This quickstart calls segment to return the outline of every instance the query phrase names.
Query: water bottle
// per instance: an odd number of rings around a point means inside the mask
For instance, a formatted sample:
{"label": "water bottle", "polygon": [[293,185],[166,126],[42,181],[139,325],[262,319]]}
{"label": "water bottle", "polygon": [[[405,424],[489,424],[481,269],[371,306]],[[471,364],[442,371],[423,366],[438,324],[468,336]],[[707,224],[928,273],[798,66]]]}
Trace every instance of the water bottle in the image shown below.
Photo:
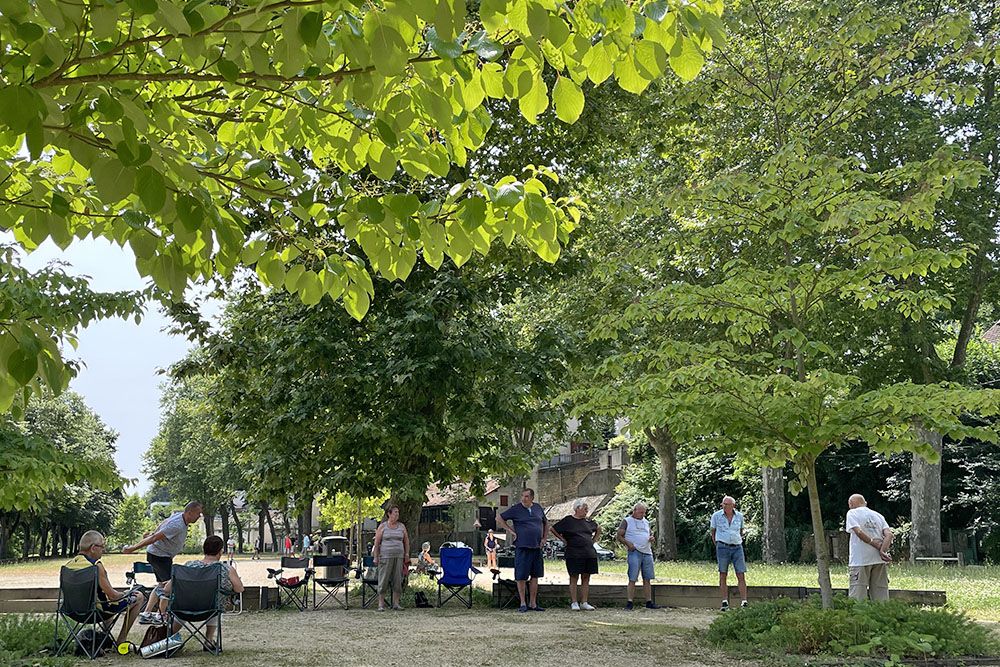
{"label": "water bottle", "polygon": [[177,647],[181,645],[182,641],[181,634],[178,632],[160,641],[148,645],[140,650],[142,658],[149,658]]}

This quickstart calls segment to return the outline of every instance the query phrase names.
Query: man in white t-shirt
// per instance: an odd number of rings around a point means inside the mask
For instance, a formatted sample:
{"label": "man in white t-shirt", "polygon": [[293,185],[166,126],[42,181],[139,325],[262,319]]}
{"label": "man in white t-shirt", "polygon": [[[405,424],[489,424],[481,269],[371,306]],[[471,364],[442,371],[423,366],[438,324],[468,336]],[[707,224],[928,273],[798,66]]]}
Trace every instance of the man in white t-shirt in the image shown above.
{"label": "man in white t-shirt", "polygon": [[889,552],[893,539],[893,533],[882,514],[868,508],[865,498],[858,493],[849,497],[849,509],[846,520],[846,531],[850,533],[849,556],[849,597],[859,600],[885,601],[889,599],[889,581],[887,564],[892,561]]}
{"label": "man in white t-shirt", "polygon": [[634,507],[632,512],[622,520],[617,532],[617,540],[628,548],[627,559],[628,581],[626,610],[634,610],[635,586],[641,573],[643,581],[643,588],[646,600],[645,607],[651,609],[661,608],[653,600],[651,582],[654,577],[654,559],[652,546],[656,541],[649,522],[645,517],[647,505],[640,501]]}

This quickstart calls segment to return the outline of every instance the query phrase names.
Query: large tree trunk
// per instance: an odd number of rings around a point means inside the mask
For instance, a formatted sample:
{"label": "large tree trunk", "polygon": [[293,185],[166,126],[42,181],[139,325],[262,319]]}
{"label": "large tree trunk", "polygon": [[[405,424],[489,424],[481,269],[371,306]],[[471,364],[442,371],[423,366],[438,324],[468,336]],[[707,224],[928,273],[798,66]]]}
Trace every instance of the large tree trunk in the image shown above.
{"label": "large tree trunk", "polygon": [[426,496],[415,498],[410,497],[404,498],[394,494],[390,498],[389,505],[398,505],[400,512],[400,521],[406,526],[410,541],[410,549],[412,553],[415,549],[415,545],[419,546],[421,538],[419,532],[419,523],[422,507],[426,500]]}
{"label": "large tree trunk", "polygon": [[[931,463],[915,453],[912,458],[910,487],[911,507],[910,561],[918,557],[940,557],[942,553],[941,532],[941,461]],[[942,434],[914,426],[922,441],[930,445],[940,458],[943,449]]]}
{"label": "large tree trunk", "polygon": [[779,563],[787,561],[788,557],[785,535],[785,489],[784,468],[777,468],[764,467],[760,470],[762,474],[763,516],[764,520],[763,535],[763,560],[767,563]]}
{"label": "large tree trunk", "polygon": [[233,503],[229,501],[228,505],[228,509],[232,514],[233,520],[236,528],[237,538],[237,553],[242,553],[244,549],[244,543],[243,526]]}
{"label": "large tree trunk", "polygon": [[815,459],[808,459],[805,463],[806,484],[808,493],[811,519],[813,529],[817,562],[818,576],[822,607],[826,609],[832,608],[832,585],[830,575],[830,558],[823,523],[817,484],[815,463]]}
{"label": "large tree trunk", "polygon": [[266,521],[265,517],[266,511],[262,506],[258,513],[258,523],[257,527],[258,533],[257,548],[262,554],[265,550],[265,525]]}
{"label": "large tree trunk", "polygon": [[32,539],[31,522],[26,520],[23,524],[23,531],[24,535],[22,545],[22,558],[27,559],[31,553]]}
{"label": "large tree trunk", "polygon": [[651,445],[658,455],[661,474],[658,487],[657,551],[661,558],[668,560],[676,560],[678,553],[676,533],[676,508],[677,458],[678,445],[665,426],[651,429],[645,429],[645,433]]}

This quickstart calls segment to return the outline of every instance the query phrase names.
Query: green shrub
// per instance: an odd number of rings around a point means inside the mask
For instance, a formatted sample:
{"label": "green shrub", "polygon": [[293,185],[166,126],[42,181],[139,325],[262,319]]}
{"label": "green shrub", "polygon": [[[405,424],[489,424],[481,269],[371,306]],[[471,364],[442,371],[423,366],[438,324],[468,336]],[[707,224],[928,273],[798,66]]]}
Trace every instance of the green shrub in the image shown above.
{"label": "green shrub", "polygon": [[0,665],[8,665],[12,667],[69,667],[74,661],[72,657],[51,657],[54,628],[54,619],[34,616],[4,615],[0,614]]}
{"label": "green shrub", "polygon": [[923,609],[898,601],[881,603],[857,602],[838,595],[832,609],[822,610],[817,598],[801,602],[784,599],[759,603],[721,616],[707,630],[707,640],[717,645],[743,649],[750,645],[768,651],[804,654],[826,654],[842,656],[909,658],[979,656],[1000,654],[1000,644],[987,629],[957,612],[945,609]]}

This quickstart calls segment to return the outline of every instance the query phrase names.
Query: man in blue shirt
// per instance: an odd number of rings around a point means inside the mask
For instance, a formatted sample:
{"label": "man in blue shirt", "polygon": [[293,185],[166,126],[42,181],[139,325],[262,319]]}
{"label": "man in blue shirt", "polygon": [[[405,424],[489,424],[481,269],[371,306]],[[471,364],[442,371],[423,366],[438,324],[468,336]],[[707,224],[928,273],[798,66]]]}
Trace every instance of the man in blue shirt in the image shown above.
{"label": "man in blue shirt", "polygon": [[722,508],[712,515],[710,525],[712,539],[716,546],[717,558],[720,575],[719,581],[720,593],[722,597],[721,612],[729,609],[727,578],[730,562],[736,574],[741,598],[741,607],[747,607],[747,589],[745,577],[746,568],[743,544],[744,522],[742,513],[735,510],[735,499],[726,495],[722,501]]}
{"label": "man in blue shirt", "polygon": [[[499,527],[504,529],[513,537],[515,549],[515,578],[520,599],[519,612],[536,611],[545,611],[537,603],[538,578],[544,575],[544,564],[542,556],[542,545],[548,530],[547,521],[541,506],[534,502],[535,492],[530,488],[525,488],[522,492],[521,502],[509,508],[498,517]],[[529,582],[530,598],[526,601],[526,582]]]}

